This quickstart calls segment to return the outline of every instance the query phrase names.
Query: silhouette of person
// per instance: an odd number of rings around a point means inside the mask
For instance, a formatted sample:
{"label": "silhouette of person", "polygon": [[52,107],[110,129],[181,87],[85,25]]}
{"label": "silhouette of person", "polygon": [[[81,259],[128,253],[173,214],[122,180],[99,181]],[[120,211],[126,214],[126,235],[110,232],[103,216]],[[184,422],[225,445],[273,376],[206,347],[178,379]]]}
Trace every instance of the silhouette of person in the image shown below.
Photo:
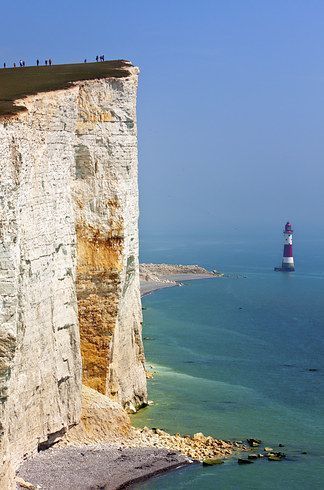
{"label": "silhouette of person", "polygon": [[52,60],[50,58],[49,60],[49,64],[51,67],[52,63]]}
{"label": "silhouette of person", "polygon": [[87,63],[87,59],[84,59],[84,63]]}
{"label": "silhouette of person", "polygon": [[6,63],[5,64],[4,62],[3,67],[6,68]]}
{"label": "silhouette of person", "polygon": [[36,62],[37,66],[39,66],[39,59],[37,59]]}
{"label": "silhouette of person", "polygon": [[46,67],[48,64],[48,60],[46,58],[45,63]]}
{"label": "silhouette of person", "polygon": [[22,61],[22,66],[25,67],[25,61]]}
{"label": "silhouette of person", "polygon": [[13,63],[13,67],[16,68],[16,63]]}

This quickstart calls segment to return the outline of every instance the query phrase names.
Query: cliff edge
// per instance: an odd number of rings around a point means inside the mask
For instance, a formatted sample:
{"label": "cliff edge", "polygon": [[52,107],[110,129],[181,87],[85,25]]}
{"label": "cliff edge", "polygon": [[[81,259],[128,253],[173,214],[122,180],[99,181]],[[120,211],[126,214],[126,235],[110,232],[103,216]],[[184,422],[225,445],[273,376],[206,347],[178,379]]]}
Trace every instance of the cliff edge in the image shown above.
{"label": "cliff edge", "polygon": [[80,420],[81,402],[81,381],[124,405],[139,406],[147,401],[143,346],[141,336],[141,313],[138,266],[138,211],[136,101],[138,70],[127,61],[94,64],[0,70],[0,220],[0,302],[1,306],[0,349],[0,458],[2,463],[1,488],[11,488],[13,471],[25,456],[50,445]]}

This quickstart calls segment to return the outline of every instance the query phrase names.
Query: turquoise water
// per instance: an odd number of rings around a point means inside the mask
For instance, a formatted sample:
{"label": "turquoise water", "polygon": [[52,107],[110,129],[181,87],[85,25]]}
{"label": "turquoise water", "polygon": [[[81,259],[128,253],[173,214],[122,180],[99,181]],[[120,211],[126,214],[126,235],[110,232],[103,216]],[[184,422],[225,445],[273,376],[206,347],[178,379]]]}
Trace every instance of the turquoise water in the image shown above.
{"label": "turquoise water", "polygon": [[296,265],[298,271],[292,274],[274,273],[272,268],[281,258],[270,239],[266,247],[260,247],[256,240],[234,239],[230,242],[211,240],[200,243],[161,244],[157,241],[150,243],[143,260],[179,262],[199,263],[211,268],[218,268],[229,274],[237,273],[241,276],[189,282],[183,287],[162,290],[144,298],[144,333],[147,362],[153,365],[157,373],[149,385],[149,397],[155,401],[155,405],[147,408],[134,417],[135,424],[161,427],[172,432],[190,433],[202,432],[226,439],[261,438],[267,446],[276,447],[280,443],[284,444],[288,459],[283,462],[258,461],[248,466],[238,466],[235,460],[213,468],[190,467],[155,478],[137,487],[143,489],[214,489],[317,489],[324,488],[324,310],[323,305],[324,283],[324,261],[321,253],[322,241],[314,254],[311,242],[299,243]]}

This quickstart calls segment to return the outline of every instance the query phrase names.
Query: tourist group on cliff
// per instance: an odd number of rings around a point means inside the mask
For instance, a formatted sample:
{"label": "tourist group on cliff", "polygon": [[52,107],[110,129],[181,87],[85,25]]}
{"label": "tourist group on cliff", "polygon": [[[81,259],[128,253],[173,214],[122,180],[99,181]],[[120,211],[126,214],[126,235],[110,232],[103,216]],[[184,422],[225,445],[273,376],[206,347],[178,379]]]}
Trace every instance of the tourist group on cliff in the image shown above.
{"label": "tourist group on cliff", "polygon": [[[25,60],[19,60],[19,61],[18,65],[15,61],[13,64],[13,68],[16,68],[17,66],[21,67],[25,67],[27,66]],[[105,60],[105,56],[103,55],[97,55],[95,59],[97,63],[98,62],[104,62]],[[47,60],[46,58],[43,66],[52,66],[53,63],[51,58],[48,58]],[[40,66],[40,61],[38,58],[36,61],[36,65],[37,67]],[[7,65],[5,61],[3,64],[3,68],[7,68]],[[84,63],[87,63],[87,59],[84,59]]]}

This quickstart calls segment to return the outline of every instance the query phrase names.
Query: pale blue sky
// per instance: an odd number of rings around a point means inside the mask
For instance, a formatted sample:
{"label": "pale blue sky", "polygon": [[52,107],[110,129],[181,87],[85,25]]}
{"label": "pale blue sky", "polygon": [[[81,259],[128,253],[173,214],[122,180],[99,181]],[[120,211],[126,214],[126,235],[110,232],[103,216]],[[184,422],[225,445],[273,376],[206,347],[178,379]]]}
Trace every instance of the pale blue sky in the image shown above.
{"label": "pale blue sky", "polygon": [[143,231],[183,231],[212,232],[225,227],[280,226],[288,218],[299,228],[311,226],[318,221],[323,225],[324,191],[324,2],[313,0],[145,0],[41,1],[20,1],[7,2],[1,6],[0,63],[23,59],[31,63],[37,58],[52,57],[56,63],[78,61],[104,53],[107,59],[128,58],[141,68],[138,108],[140,163],[141,223]]}

